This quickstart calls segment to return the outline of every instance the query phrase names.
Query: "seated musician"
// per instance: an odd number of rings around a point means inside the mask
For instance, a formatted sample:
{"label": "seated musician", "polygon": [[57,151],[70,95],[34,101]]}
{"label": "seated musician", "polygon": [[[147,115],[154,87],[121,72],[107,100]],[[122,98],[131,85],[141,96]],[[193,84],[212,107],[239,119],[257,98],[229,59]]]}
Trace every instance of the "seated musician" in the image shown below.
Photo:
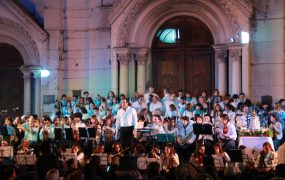
{"label": "seated musician", "polygon": [[266,171],[274,170],[276,165],[277,165],[277,154],[273,149],[270,143],[269,142],[265,142],[263,145],[263,149],[259,154],[257,157],[256,166],[258,169]]}
{"label": "seated musician", "polygon": [[24,132],[24,139],[29,141],[30,145],[35,145],[37,143],[38,139],[39,124],[37,123],[38,119],[38,116],[36,115],[30,115],[28,121],[29,122],[24,123],[22,126],[22,128]]}
{"label": "seated musician", "polygon": [[225,152],[224,152],[219,144],[215,144],[213,147],[213,151],[212,158],[215,160],[220,160],[220,167],[216,167],[217,172],[218,171],[222,171],[224,167],[225,168],[227,166],[227,162],[228,163],[231,161],[229,155]]}
{"label": "seated musician", "polygon": [[165,133],[164,130],[162,122],[161,116],[157,115],[153,115],[151,120],[152,122],[152,124],[151,129],[152,129],[151,133],[152,135],[161,134]]}
{"label": "seated musician", "polygon": [[144,144],[138,143],[134,148],[133,156],[138,157],[145,157],[145,149],[143,145]]}
{"label": "seated musician", "polygon": [[211,148],[213,144],[214,139],[213,138],[214,131],[212,123],[212,119],[210,115],[209,114],[205,114],[207,115],[204,115],[204,119],[203,120],[202,125],[210,125],[212,128],[212,132],[211,136],[210,134],[199,134],[198,141],[198,142],[203,144],[205,145],[207,154],[209,155],[210,152],[209,151]]}
{"label": "seated musician", "polygon": [[34,150],[30,148],[29,141],[27,140],[23,140],[19,147],[18,148],[17,154],[31,154],[33,151]]}
{"label": "seated musician", "polygon": [[234,149],[235,147],[235,143],[237,136],[237,134],[235,126],[231,123],[229,118],[228,115],[224,114],[222,116],[221,114],[220,120],[223,122],[217,130],[218,136],[221,141],[222,141],[223,145],[223,149],[227,150],[230,149]]}
{"label": "seated musician", "polygon": [[190,156],[190,154],[194,152],[195,148],[195,146],[194,142],[196,138],[196,136],[194,133],[193,128],[193,124],[189,122],[189,121],[188,117],[184,116],[181,118],[182,122],[181,124],[178,128],[177,139],[177,143],[178,145],[176,147],[177,152],[182,159],[183,157],[183,160],[188,160]]}
{"label": "seated musician", "polygon": [[47,116],[45,116],[44,119],[44,124],[40,131],[39,136],[39,137],[41,141],[49,139],[53,140],[55,137],[54,128],[54,124],[51,124],[51,119]]}
{"label": "seated musician", "polygon": [[105,145],[103,144],[98,144],[95,149],[94,152],[94,154],[101,154],[105,153]]}
{"label": "seated musician", "polygon": [[111,120],[111,116],[107,116],[105,119],[104,124],[102,128],[102,136],[103,136],[102,138],[104,142],[113,142],[115,133],[116,130],[114,125]]}
{"label": "seated musician", "polygon": [[165,145],[164,152],[160,157],[160,158],[162,161],[162,170],[166,172],[168,172],[179,166],[180,163],[178,154],[176,152],[175,154],[174,145],[170,143],[169,143]]}
{"label": "seated musician", "polygon": [[77,159],[77,162],[78,160],[80,166],[83,167],[84,167],[86,163],[85,161],[85,157],[84,153],[81,148],[78,144],[75,144],[72,146],[71,153],[74,153],[76,155]]}
{"label": "seated musician", "polygon": [[149,158],[153,158],[160,159],[161,153],[159,145],[153,145],[153,146],[150,153],[148,155]]}
{"label": "seated musician", "polygon": [[169,118],[165,121],[164,125],[164,129],[165,133],[170,134],[174,134],[174,136],[177,136],[178,130],[177,126],[176,128],[175,118],[177,117],[171,117],[173,118]]}
{"label": "seated musician", "polygon": [[197,149],[196,152],[191,155],[190,160],[189,162],[195,167],[199,170],[200,170],[205,167],[205,162],[204,164],[206,156],[205,151],[205,147],[204,145],[200,145]]}
{"label": "seated musician", "polygon": [[112,147],[112,151],[110,155],[109,154],[108,162],[109,164],[114,165],[120,166],[119,165],[119,160],[121,156],[125,156],[124,155],[122,151],[123,151],[121,144],[117,142],[116,142],[114,143],[113,143]]}

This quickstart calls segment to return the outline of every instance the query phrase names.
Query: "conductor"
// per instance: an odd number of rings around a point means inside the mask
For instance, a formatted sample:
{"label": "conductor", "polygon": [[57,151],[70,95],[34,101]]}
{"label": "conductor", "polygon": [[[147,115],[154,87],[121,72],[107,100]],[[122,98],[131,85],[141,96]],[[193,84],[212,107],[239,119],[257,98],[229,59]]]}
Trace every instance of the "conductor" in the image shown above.
{"label": "conductor", "polygon": [[120,142],[123,148],[124,149],[132,147],[132,146],[134,142],[134,138],[136,137],[137,121],[137,114],[135,109],[129,106],[127,99],[123,98],[121,102],[122,107],[119,110],[117,114],[116,125],[116,133],[120,132]]}

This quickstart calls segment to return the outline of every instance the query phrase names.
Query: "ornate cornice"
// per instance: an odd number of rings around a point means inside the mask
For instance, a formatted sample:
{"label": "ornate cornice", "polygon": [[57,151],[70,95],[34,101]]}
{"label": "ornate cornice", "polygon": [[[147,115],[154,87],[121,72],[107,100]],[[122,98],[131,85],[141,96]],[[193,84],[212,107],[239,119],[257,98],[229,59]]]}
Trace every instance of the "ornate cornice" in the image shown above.
{"label": "ornate cornice", "polygon": [[4,27],[12,29],[19,32],[19,33],[23,34],[25,38],[27,38],[30,44],[35,52],[36,57],[35,58],[38,64],[40,63],[40,59],[39,52],[37,46],[35,42],[28,31],[25,30],[25,28],[17,23],[9,19],[4,17],[0,17],[0,25],[3,25]]}
{"label": "ornate cornice", "polygon": [[233,31],[234,35],[238,35],[240,31],[239,22],[238,24],[238,19],[235,14],[234,14],[232,9],[230,5],[228,3],[230,2],[227,0],[214,0],[216,4],[220,6],[223,10],[226,16],[226,17],[229,21]]}
{"label": "ornate cornice", "polygon": [[47,40],[48,36],[48,33],[44,30],[35,22],[34,21],[31,17],[24,13],[23,10],[16,5],[15,2],[11,1],[1,1],[1,4],[5,5],[7,9],[11,11],[22,23],[26,30],[27,28],[31,34],[32,32],[34,37],[39,40],[43,42],[43,41]]}
{"label": "ornate cornice", "polygon": [[139,12],[143,6],[149,2],[151,0],[136,0],[136,1],[130,10],[127,14],[128,14],[126,18],[121,22],[123,22],[120,26],[119,31],[117,45],[119,47],[127,47],[129,46],[128,37],[131,31],[131,29],[136,20],[138,16]]}

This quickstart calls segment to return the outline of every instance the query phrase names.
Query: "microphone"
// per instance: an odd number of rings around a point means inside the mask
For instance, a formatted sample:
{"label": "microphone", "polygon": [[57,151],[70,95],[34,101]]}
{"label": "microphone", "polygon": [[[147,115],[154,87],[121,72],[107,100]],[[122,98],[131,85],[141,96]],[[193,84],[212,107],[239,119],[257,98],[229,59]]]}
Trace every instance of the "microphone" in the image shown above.
{"label": "microphone", "polygon": [[18,107],[15,108],[11,110],[15,111],[13,110],[18,110],[20,108]]}

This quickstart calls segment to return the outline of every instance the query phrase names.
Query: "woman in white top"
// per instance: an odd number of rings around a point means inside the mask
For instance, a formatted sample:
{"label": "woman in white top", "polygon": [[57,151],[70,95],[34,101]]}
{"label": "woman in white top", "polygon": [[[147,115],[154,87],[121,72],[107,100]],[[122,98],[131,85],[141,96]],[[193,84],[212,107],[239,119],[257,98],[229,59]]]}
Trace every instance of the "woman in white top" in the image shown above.
{"label": "woman in white top", "polygon": [[163,171],[168,172],[172,169],[178,167],[180,163],[179,160],[178,154],[176,153],[175,152],[173,144],[169,143],[165,146],[164,152],[161,156],[160,158],[162,161],[162,167]]}
{"label": "woman in white top", "polygon": [[215,144],[213,147],[213,152],[212,157],[214,161],[215,166],[217,171],[222,171],[227,165],[230,161],[231,161],[229,156],[225,151],[224,153],[220,145],[219,144]]}
{"label": "woman in white top", "polygon": [[265,142],[263,145],[263,149],[259,154],[257,157],[256,166],[259,170],[263,171],[267,171],[274,170],[277,163],[277,155],[275,151],[273,149],[270,143],[269,142]]}

